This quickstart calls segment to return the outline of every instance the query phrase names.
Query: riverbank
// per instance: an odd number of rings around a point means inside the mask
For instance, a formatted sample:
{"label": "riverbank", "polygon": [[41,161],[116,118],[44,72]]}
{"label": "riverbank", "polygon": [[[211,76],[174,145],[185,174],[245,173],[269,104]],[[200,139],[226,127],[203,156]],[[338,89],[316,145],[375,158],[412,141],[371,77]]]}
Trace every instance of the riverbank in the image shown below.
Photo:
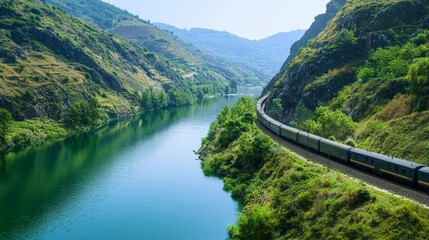
{"label": "riverbank", "polygon": [[222,178],[224,182],[224,186],[241,205],[239,220],[229,230],[230,239],[325,239],[329,238],[350,239],[429,239],[429,224],[426,220],[429,216],[429,210],[415,203],[372,189],[365,184],[340,173],[305,161],[283,149],[260,131],[254,124],[255,118],[254,102],[250,99],[243,99],[232,109],[224,109],[213,124],[199,151],[205,174]]}
{"label": "riverbank", "polygon": [[[23,121],[14,121],[10,124],[9,129],[5,137],[5,142],[0,145],[0,153],[4,153],[21,149],[22,148],[28,147],[48,142],[62,141],[67,137],[78,134],[95,130],[108,125],[112,122],[119,120],[120,119],[113,119],[106,123],[93,127],[84,127],[76,129],[68,128],[64,123],[45,118],[36,118],[34,119],[30,119]],[[130,117],[134,115],[129,115],[124,117]]]}
{"label": "riverbank", "polygon": [[46,143],[5,154],[0,164],[0,239],[167,239],[225,239],[227,236],[225,227],[236,220],[236,204],[226,192],[222,190],[222,182],[218,179],[205,177],[193,151],[198,148],[210,125],[224,105],[233,105],[239,98],[234,96],[204,100],[193,105],[144,114],[143,116],[120,120],[97,130],[68,137],[63,141]]}

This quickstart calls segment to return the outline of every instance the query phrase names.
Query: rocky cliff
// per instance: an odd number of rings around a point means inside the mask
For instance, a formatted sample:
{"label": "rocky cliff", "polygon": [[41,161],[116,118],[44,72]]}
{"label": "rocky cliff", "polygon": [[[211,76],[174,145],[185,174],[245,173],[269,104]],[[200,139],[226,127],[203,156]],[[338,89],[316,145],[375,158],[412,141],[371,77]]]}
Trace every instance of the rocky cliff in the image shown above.
{"label": "rocky cliff", "polygon": [[[270,93],[268,107],[269,113],[284,122],[293,123],[305,127],[305,121],[315,119],[315,109],[320,106],[328,106],[332,111],[339,110],[352,117],[359,126],[352,137],[360,146],[400,157],[425,161],[428,155],[421,152],[429,150],[429,141],[420,134],[428,132],[428,93],[414,90],[419,87],[425,89],[425,62],[427,58],[429,42],[427,29],[429,20],[429,2],[420,0],[398,0],[370,1],[356,0],[347,3],[315,38],[307,43],[306,47],[300,49],[295,58],[288,60],[268,90]],[[408,124],[416,121],[421,123],[412,127]],[[401,126],[407,125],[411,127],[406,132]],[[331,6],[337,1],[331,1]]]}
{"label": "rocky cliff", "polygon": [[307,46],[308,42],[316,37],[324,30],[328,23],[332,20],[345,4],[346,4],[347,0],[333,0],[327,4],[326,12],[315,17],[315,20],[310,27],[304,34],[301,38],[292,45],[290,49],[290,53],[285,61],[282,66],[279,74],[278,74],[272,79],[264,90],[263,94],[265,95],[275,84],[282,76],[282,73],[286,71],[286,69],[291,61],[297,56],[300,49]]}

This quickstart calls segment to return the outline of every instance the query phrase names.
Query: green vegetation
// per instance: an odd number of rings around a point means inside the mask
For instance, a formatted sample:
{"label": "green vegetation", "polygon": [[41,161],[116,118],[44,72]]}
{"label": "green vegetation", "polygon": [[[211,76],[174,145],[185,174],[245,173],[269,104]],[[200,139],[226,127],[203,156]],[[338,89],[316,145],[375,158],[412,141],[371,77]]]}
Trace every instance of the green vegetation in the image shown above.
{"label": "green vegetation", "polygon": [[[256,240],[265,239],[429,239],[427,218],[429,217],[429,210],[412,202],[375,190],[362,183],[339,173],[305,161],[286,151],[261,132],[255,125],[254,101],[246,98],[241,100],[232,109],[225,108],[212,125],[207,138],[203,139],[203,143],[199,152],[205,174],[222,178],[226,188],[240,204],[240,214],[237,222],[228,228],[230,239]],[[240,126],[241,131],[227,142],[224,137],[226,131],[236,128],[226,123],[240,122],[245,115],[251,117]]]}
{"label": "green vegetation", "polygon": [[72,132],[61,123],[57,122],[44,118],[37,118],[35,119],[28,120],[22,121],[15,121],[10,124],[10,129],[6,135],[5,139],[5,143],[1,146],[2,150],[7,150],[24,146],[29,145],[39,144],[45,142],[49,140],[55,140],[62,139]]}
{"label": "green vegetation", "polygon": [[357,128],[357,124],[353,122],[352,118],[346,115],[339,110],[332,111],[327,107],[321,106],[316,109],[315,114],[315,120],[311,119],[307,120],[303,125],[303,129],[308,129],[312,133],[323,137],[328,138],[332,136],[339,140],[344,140],[351,136]]}
{"label": "green vegetation", "polygon": [[12,116],[8,110],[0,108],[0,142],[3,142],[5,139],[5,137],[8,132],[10,125],[11,124],[13,119]]}
{"label": "green vegetation", "polygon": [[91,127],[95,127],[100,126],[106,124],[109,120],[107,113],[102,109],[97,100],[93,99],[83,100],[76,103],[71,109],[65,120],[67,125],[72,128]]}
{"label": "green vegetation", "polygon": [[143,91],[142,94],[141,106],[142,110],[151,112],[149,111],[160,110],[166,108],[169,104],[169,98],[167,94],[163,91],[156,91],[151,88],[150,89]]}
{"label": "green vegetation", "polygon": [[[74,131],[85,130],[105,124],[109,119],[146,112],[171,106],[179,106],[193,103],[197,100],[235,91],[237,83],[233,74],[227,75],[208,68],[198,62],[186,63],[169,55],[168,59],[159,53],[104,31],[91,24],[75,18],[56,7],[36,1],[24,0],[8,0],[0,2],[0,69],[0,94],[2,98],[1,108],[7,109],[15,120],[7,132],[1,132],[2,143],[0,149],[15,147],[21,144],[30,144],[43,139],[55,138]],[[140,25],[154,30],[145,32],[147,37],[168,36],[172,42],[171,36],[140,19],[101,1],[72,1],[70,6],[79,5],[86,6],[74,10],[96,17],[95,21],[105,27],[114,27],[123,26],[127,21],[127,26]],[[44,131],[33,131],[31,124],[37,125],[51,122],[58,127],[55,134],[50,134],[50,130]],[[91,8],[92,13],[84,10],[88,6],[103,6],[103,8]],[[178,45],[168,45],[173,49],[181,43],[173,42]]]}
{"label": "green vegetation", "polygon": [[[429,166],[429,144],[427,140],[429,125],[429,35],[427,19],[429,18],[429,5],[427,1],[413,0],[409,1],[401,0],[356,0],[348,1],[327,26],[298,53],[297,57],[281,70],[276,79],[271,85],[275,87],[266,90],[271,92],[267,113],[278,120],[306,129],[325,137],[331,137],[343,141],[349,139],[349,143],[370,150],[424,164]],[[280,110],[274,100],[279,98],[285,103]],[[330,5],[337,5],[339,0],[332,0]],[[315,27],[320,24],[321,19],[316,19]],[[321,117],[321,109],[325,109],[325,116]],[[395,16],[394,21],[391,16]]]}
{"label": "green vegetation", "polygon": [[413,64],[409,68],[407,78],[410,82],[410,92],[418,97],[418,101],[417,105],[415,110],[421,111],[429,109],[427,103],[429,100],[429,58],[420,58],[415,60]]}
{"label": "green vegetation", "polygon": [[330,46],[333,50],[342,52],[348,49],[353,49],[358,43],[358,41],[353,31],[346,29],[342,29],[335,37],[331,45]]}
{"label": "green vegetation", "polygon": [[[234,81],[241,83],[254,83],[261,81],[261,77],[256,75],[252,70],[232,63],[227,58],[220,56],[214,56],[205,53],[192,45],[182,42],[175,36],[155,26],[148,21],[142,20],[138,17],[105,2],[100,0],[88,0],[84,1],[66,0],[46,0],[47,3],[54,5],[77,17],[90,22],[101,28],[125,39],[132,41],[147,50],[154,53],[168,62],[168,67],[172,69],[183,77],[191,81],[187,88],[197,85],[203,85],[205,80],[209,80],[212,84],[225,84],[230,85],[232,90],[237,90],[232,86]],[[215,92],[218,94],[222,92]]]}

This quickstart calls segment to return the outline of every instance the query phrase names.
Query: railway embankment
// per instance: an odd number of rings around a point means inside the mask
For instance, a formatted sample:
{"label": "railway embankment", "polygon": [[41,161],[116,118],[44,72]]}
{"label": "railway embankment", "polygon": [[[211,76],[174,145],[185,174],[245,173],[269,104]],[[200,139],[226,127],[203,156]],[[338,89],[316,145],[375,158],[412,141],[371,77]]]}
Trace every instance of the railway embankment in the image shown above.
{"label": "railway embankment", "polygon": [[[205,174],[219,177],[224,180],[225,187],[240,204],[240,214],[236,223],[228,229],[231,239],[325,239],[329,238],[354,239],[429,239],[429,224],[426,220],[429,216],[429,210],[416,202],[378,190],[361,181],[340,172],[305,160],[288,151],[260,130],[255,124],[256,114],[253,101],[249,98],[243,98],[232,108],[224,108],[213,124],[199,151]],[[312,153],[308,152],[309,159]]]}

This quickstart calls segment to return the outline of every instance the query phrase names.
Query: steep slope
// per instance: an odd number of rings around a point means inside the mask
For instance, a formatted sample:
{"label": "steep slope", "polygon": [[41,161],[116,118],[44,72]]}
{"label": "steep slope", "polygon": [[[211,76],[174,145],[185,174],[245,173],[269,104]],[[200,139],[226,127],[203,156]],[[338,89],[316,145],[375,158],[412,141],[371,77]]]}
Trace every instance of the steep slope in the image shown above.
{"label": "steep slope", "polygon": [[198,77],[188,78],[172,63],[160,56],[132,42],[121,38],[98,28],[94,25],[78,19],[53,6],[30,0],[5,0],[0,3],[0,150],[39,142],[46,139],[62,137],[75,129],[95,127],[106,123],[108,119],[166,107],[192,103],[195,99],[230,91],[230,83],[220,74],[213,76],[209,74]]}
{"label": "steep slope", "polygon": [[75,102],[92,97],[98,98],[103,103],[113,117],[134,112],[140,100],[139,95],[142,90],[150,86],[160,89],[164,86],[181,87],[181,77],[167,65],[168,64],[154,54],[120,38],[103,31],[90,24],[76,19],[50,6],[28,1],[3,1],[0,7],[0,64],[1,73],[0,78],[1,106],[10,110],[16,120],[20,120],[37,117],[45,117],[60,121]]}
{"label": "steep slope", "polygon": [[[368,0],[355,0],[348,2],[319,35],[307,44],[289,64],[277,76],[275,85],[270,89],[269,114],[285,122],[288,122],[322,135],[326,134],[327,125],[336,120],[325,122],[330,116],[349,115],[358,124],[351,136],[359,146],[387,154],[428,164],[429,160],[429,95],[428,87],[429,55],[429,2],[419,0],[386,0],[382,1]],[[336,133],[343,133],[343,123],[336,126]],[[319,108],[325,105],[329,108]]]}
{"label": "steep slope", "polygon": [[298,30],[274,35],[258,41],[246,39],[227,32],[212,30],[208,29],[194,28],[189,30],[177,28],[173,26],[161,23],[154,23],[160,28],[171,32],[182,40],[190,43],[217,56],[222,56],[232,60],[236,63],[253,70],[256,74],[265,79],[270,78],[279,70],[284,60],[289,54],[289,50],[294,42],[301,38],[305,30]]}
{"label": "steep slope", "polygon": [[114,6],[99,0],[78,1],[70,0],[46,0],[47,3],[60,7],[65,11],[75,16],[90,22],[102,28],[126,39],[131,40],[143,47],[149,50],[159,54],[170,61],[175,69],[186,79],[191,79],[195,81],[205,80],[212,81],[224,81],[244,83],[253,83],[263,80],[247,69],[236,66],[223,59],[203,55],[200,50],[193,46],[182,42],[176,37],[133,15],[124,10],[119,9]]}
{"label": "steep slope", "polygon": [[307,31],[303,35],[300,39],[293,43],[290,49],[290,53],[286,60],[283,64],[281,68],[279,73],[272,79],[264,90],[263,94],[265,95],[275,84],[286,70],[289,64],[298,54],[299,50],[307,45],[309,41],[317,36],[321,32],[322,32],[327,25],[335,16],[347,2],[347,0],[333,0],[327,4],[326,13],[316,16],[315,20]]}

